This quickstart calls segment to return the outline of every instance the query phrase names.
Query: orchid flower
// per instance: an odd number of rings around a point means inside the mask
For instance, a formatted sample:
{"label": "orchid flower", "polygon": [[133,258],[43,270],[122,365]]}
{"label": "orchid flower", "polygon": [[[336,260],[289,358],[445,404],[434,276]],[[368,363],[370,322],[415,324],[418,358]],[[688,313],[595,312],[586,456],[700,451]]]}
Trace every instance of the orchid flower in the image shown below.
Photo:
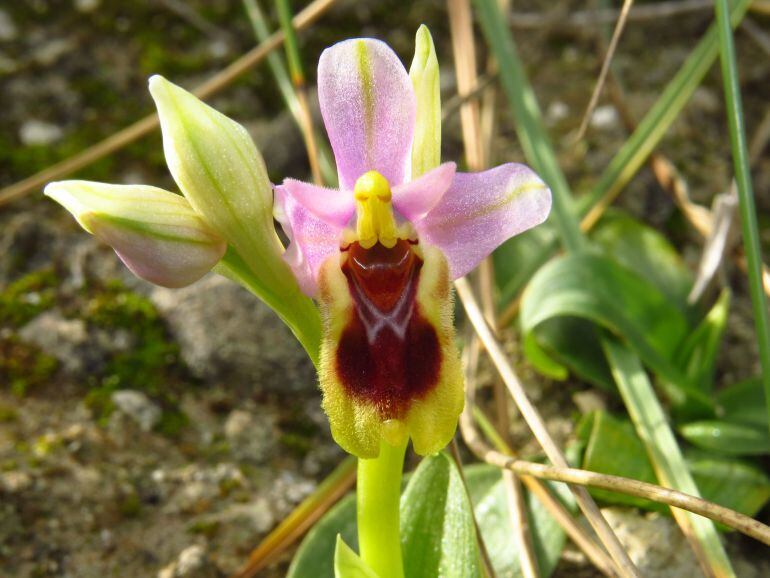
{"label": "orchid flower", "polygon": [[[290,240],[285,256],[304,292],[320,301],[323,327],[319,373],[324,408],[329,417],[334,438],[345,450],[363,458],[377,458],[382,438],[395,447],[409,437],[418,455],[434,453],[451,441],[464,402],[462,372],[453,336],[451,281],[465,275],[505,240],[544,221],[550,210],[550,190],[527,166],[509,163],[480,173],[460,173],[450,161],[416,176],[412,166],[417,100],[411,78],[393,51],[385,43],[370,38],[342,41],[322,52],[318,69],[318,93],[322,115],[335,157],[340,189],[329,189],[288,178],[275,189],[275,215]],[[435,107],[424,111],[423,118],[435,119]]]}
{"label": "orchid flower", "polygon": [[[382,442],[401,447],[410,438],[417,454],[426,455],[440,450],[452,439],[463,404],[463,378],[453,330],[451,282],[469,272],[506,239],[544,221],[551,207],[548,187],[527,166],[509,163],[480,173],[459,173],[454,162],[440,164],[440,106],[437,59],[429,33],[423,26],[418,34],[418,49],[410,74],[386,43],[368,38],[340,42],[324,51],[318,66],[318,96],[339,176],[339,189],[328,189],[289,178],[272,188],[261,156],[244,128],[160,76],[150,78],[150,91],[157,105],[168,166],[182,195],[143,185],[112,185],[82,181],[51,182],[45,193],[69,209],[85,229],[110,245],[135,274],[154,283],[175,288],[190,284],[214,267],[248,287],[276,311],[295,332],[318,365],[323,402],[335,440],[347,451],[362,458],[377,458]],[[284,252],[273,225],[273,214],[291,242]]]}

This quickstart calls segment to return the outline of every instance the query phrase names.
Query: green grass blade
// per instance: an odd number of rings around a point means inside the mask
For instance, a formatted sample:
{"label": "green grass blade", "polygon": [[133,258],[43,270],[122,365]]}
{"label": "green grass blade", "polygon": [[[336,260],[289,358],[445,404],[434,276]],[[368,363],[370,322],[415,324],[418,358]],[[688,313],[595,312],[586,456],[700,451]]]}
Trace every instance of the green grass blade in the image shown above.
{"label": "green grass blade", "polygon": [[[678,116],[717,58],[719,47],[717,27],[712,26],[692,51],[674,78],[668,83],[660,97],[639,124],[637,128],[611,161],[590,193],[583,198],[580,203],[581,214],[585,214],[603,197],[613,198],[620,192],[639,170]],[[739,25],[752,0],[736,0],[730,13],[731,26]]]}
{"label": "green grass blade", "polygon": [[505,17],[501,14],[496,0],[474,0],[481,25],[490,46],[500,66],[500,78],[517,125],[517,134],[528,161],[550,187],[553,194],[553,216],[566,247],[571,250],[577,250],[583,247],[585,240],[581,234],[577,221],[573,218],[574,213],[570,191],[565,177],[558,164],[553,148],[543,125],[541,112],[532,88],[528,81],[514,42],[508,30]]}
{"label": "green grass blade", "polygon": [[[282,97],[286,105],[300,130],[302,125],[300,105],[293,85],[285,65],[278,52],[272,50],[267,57],[267,61]],[[270,36],[271,32],[264,14],[257,0],[243,0],[244,7],[258,41],[263,42]],[[331,152],[325,141],[321,138],[316,138],[320,167],[325,183],[333,187],[337,178],[335,165],[332,159]]]}
{"label": "green grass blade", "polygon": [[717,18],[722,72],[735,176],[738,190],[743,241],[747,259],[750,293],[752,301],[762,372],[762,378],[769,415],[770,415],[770,325],[762,278],[762,260],[753,190],[744,127],[742,104],[732,31],[728,14],[728,4],[726,0],[715,0]]}
{"label": "green grass blade", "polygon": [[[648,377],[635,354],[629,349],[615,340],[606,338],[603,345],[617,384],[638,434],[644,444],[657,475],[662,484],[696,496],[701,495],[687,467],[683,456],[664,412],[658,401]],[[731,577],[735,576],[714,524],[709,520],[700,516],[674,509],[673,513],[681,527],[690,529],[697,542],[696,552],[718,577]]]}
{"label": "green grass blade", "polygon": [[305,79],[297,39],[296,32],[292,23],[293,14],[290,4],[290,0],[275,0],[281,28],[284,33],[285,39],[284,45],[292,81],[297,86],[303,86]]}

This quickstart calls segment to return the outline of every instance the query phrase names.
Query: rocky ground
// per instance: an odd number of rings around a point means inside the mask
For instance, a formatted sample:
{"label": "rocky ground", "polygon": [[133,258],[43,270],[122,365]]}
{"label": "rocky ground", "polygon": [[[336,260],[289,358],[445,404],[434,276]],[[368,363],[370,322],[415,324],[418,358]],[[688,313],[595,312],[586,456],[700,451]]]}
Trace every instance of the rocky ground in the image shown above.
{"label": "rocky ground", "polygon": [[[238,568],[250,551],[341,459],[320,409],[312,365],[273,314],[242,289],[212,274],[190,288],[175,291],[155,288],[132,277],[109,250],[81,231],[64,211],[36,193],[0,209],[0,577],[223,577]],[[186,86],[192,86],[254,45],[239,1],[129,2],[32,0],[0,6],[0,185],[9,184],[82,149],[135,120],[152,108],[144,85],[149,74],[159,72]],[[569,29],[521,31],[521,48],[528,62],[565,170],[578,191],[587,188],[626,137],[614,108],[603,102],[595,113],[585,144],[569,146],[598,71],[592,32]],[[302,39],[308,64],[330,43],[354,34],[384,37],[408,61],[417,23],[428,22],[438,41],[445,95],[455,92],[447,23],[442,2],[344,2]],[[718,75],[714,69],[662,146],[683,172],[697,201],[707,203],[729,183],[729,161]],[[263,66],[216,97],[212,104],[246,124],[263,152],[274,180],[307,174],[301,140]],[[708,12],[665,26],[632,24],[623,40],[616,63],[628,86],[630,108],[641,116],[709,23]],[[624,510],[611,515],[649,577],[693,576],[694,566],[669,519]],[[157,134],[81,172],[82,178],[171,186]],[[642,172],[620,202],[667,233],[694,263],[700,246],[648,172]],[[740,274],[733,278],[737,293],[720,374],[729,381],[756,372],[750,308]],[[530,390],[558,440],[570,439],[575,411],[608,403],[601,395],[581,388],[550,387],[538,378]],[[769,98],[767,56],[742,34],[738,36],[749,130],[760,121]],[[767,553],[733,535],[729,540],[746,576],[768,576]],[[512,125],[504,115],[492,149],[495,160],[521,160]],[[766,155],[757,168],[755,185],[762,219],[770,213],[770,166]],[[568,550],[558,572],[562,576],[595,576],[578,554]],[[457,115],[445,123],[446,158],[461,157]],[[525,428],[517,426],[514,437],[523,452],[538,451]],[[515,2],[517,10],[549,11],[551,2]],[[286,559],[263,575],[283,576]],[[563,7],[583,6],[578,2],[560,2]]]}

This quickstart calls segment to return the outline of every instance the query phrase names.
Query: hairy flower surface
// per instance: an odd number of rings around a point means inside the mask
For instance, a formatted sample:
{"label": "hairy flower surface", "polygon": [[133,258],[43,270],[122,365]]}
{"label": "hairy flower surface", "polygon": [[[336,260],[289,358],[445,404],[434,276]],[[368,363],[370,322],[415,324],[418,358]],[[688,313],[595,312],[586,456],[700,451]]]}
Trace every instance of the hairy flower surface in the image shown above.
{"label": "hairy flower surface", "polygon": [[[318,91],[321,110],[337,165],[340,189],[328,189],[287,178],[275,191],[275,214],[291,241],[284,255],[305,294],[319,299],[324,320],[319,380],[335,440],[346,450],[364,459],[378,456],[381,438],[395,445],[410,436],[417,454],[435,453],[450,441],[463,405],[463,378],[453,335],[451,281],[466,274],[505,240],[544,221],[550,209],[550,190],[527,166],[509,163],[481,173],[457,173],[454,162],[435,166],[440,152],[412,151],[416,131],[421,142],[435,138],[438,100],[420,95],[421,118],[416,120],[418,99],[406,70],[387,44],[373,39],[353,39],[336,44],[322,53],[318,70]],[[413,172],[413,157],[421,166]]]}

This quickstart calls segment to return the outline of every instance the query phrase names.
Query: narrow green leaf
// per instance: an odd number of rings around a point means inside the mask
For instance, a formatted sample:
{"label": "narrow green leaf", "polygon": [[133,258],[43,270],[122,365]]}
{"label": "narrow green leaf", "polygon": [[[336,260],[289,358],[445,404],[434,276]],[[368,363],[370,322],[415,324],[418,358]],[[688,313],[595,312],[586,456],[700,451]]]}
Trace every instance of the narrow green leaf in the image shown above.
{"label": "narrow green leaf", "polygon": [[338,533],[334,558],[334,574],[335,578],[378,578],[378,575],[365,564],[361,559],[344,541]]}
{"label": "narrow green leaf", "polygon": [[454,463],[446,454],[442,453],[425,458],[412,476],[402,497],[401,510],[401,536],[406,578],[421,578],[429,576],[440,576],[448,578],[468,578],[481,577],[480,561],[471,503],[466,493],[462,479]]}
{"label": "narrow green leaf", "polygon": [[716,360],[726,326],[730,300],[730,291],[725,289],[713,307],[692,333],[688,336],[675,356],[675,362],[687,377],[688,381],[705,393],[709,394],[713,391]]}
{"label": "narrow green leaf", "polygon": [[695,445],[703,449],[716,451],[729,455],[761,455],[770,454],[770,435],[765,427],[761,429],[752,426],[715,420],[705,420],[686,424],[680,428],[680,432],[683,437]]}
{"label": "narrow green leaf", "polygon": [[497,0],[474,0],[482,29],[497,61],[502,64],[500,68],[500,78],[517,126],[517,134],[528,162],[550,187],[553,193],[552,216],[566,246],[571,250],[579,250],[586,244],[574,216],[574,210],[568,184],[556,158],[543,124],[541,112],[533,90],[528,80],[507,23],[507,18],[502,14]]}
{"label": "narrow green leaf", "polygon": [[[758,226],[745,132],[742,103],[730,16],[727,0],[715,0],[722,71],[732,153],[739,200],[743,243],[746,256],[750,291],[765,393],[767,410],[770,418],[770,320],[763,284],[762,267],[763,263],[760,244]],[[770,428],[770,419],[766,425]]]}
{"label": "narrow green leaf", "polygon": [[[658,477],[662,484],[695,496],[701,495],[687,467],[677,441],[646,374],[634,352],[612,339],[607,338],[602,342],[613,372],[617,384],[638,434],[644,445]],[[701,546],[701,553],[716,572],[723,576],[734,576],[729,559],[720,540],[716,527],[710,520],[691,513],[683,514]]]}

